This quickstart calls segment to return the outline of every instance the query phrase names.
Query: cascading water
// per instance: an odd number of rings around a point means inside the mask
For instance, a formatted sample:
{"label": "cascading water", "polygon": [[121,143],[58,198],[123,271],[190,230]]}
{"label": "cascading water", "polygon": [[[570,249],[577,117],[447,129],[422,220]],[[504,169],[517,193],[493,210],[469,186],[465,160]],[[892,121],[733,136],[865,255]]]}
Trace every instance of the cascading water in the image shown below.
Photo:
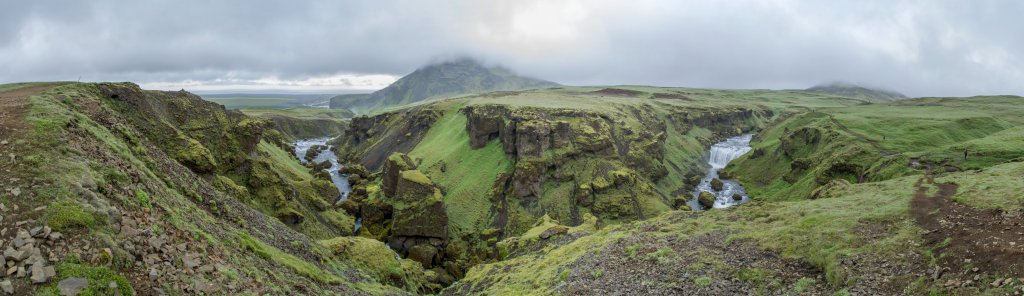
{"label": "cascading water", "polygon": [[303,164],[307,163],[304,158],[308,150],[312,147],[318,145],[323,145],[327,147],[312,160],[313,163],[320,163],[324,161],[329,161],[332,166],[326,169],[331,179],[335,186],[341,194],[340,198],[335,203],[336,205],[345,200],[351,191],[351,188],[345,175],[340,174],[341,165],[338,161],[337,157],[334,153],[329,151],[332,147],[326,144],[330,137],[320,138],[300,140],[294,144],[296,156]]}
{"label": "cascading water", "polygon": [[[693,198],[688,204],[694,209],[700,209],[704,208],[698,201],[699,193],[706,191],[712,193],[715,197],[714,208],[722,208],[746,202],[750,200],[743,187],[737,182],[733,180],[723,179],[718,179],[723,182],[722,190],[714,190],[711,184],[714,179],[719,178],[719,170],[726,167],[728,163],[740,157],[752,149],[749,144],[752,139],[752,134],[747,134],[730,138],[715,144],[711,147],[708,160],[710,167],[698,186],[694,189]],[[737,195],[740,196],[738,200],[733,197]]]}

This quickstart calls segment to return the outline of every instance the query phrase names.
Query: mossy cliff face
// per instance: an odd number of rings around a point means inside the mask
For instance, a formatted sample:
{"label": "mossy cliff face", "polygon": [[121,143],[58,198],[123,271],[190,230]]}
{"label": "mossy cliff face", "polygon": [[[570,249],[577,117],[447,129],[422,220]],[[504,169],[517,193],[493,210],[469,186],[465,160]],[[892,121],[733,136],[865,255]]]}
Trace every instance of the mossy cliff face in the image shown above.
{"label": "mossy cliff face", "polygon": [[246,155],[254,150],[260,140],[266,125],[265,121],[249,119],[238,111],[227,110],[221,105],[203,100],[196,95],[184,92],[143,91],[134,85],[124,84],[101,84],[96,86],[98,93],[110,107],[124,115],[129,124],[140,127],[146,136],[155,143],[159,143],[165,151],[190,168],[200,173],[212,173],[228,171],[242,165],[247,159]]}
{"label": "mossy cliff face", "polygon": [[328,119],[298,119],[293,117],[277,115],[267,115],[261,117],[270,122],[270,128],[281,132],[289,137],[289,139],[305,139],[339,135],[344,132],[347,127],[348,122]]}
{"label": "mossy cliff face", "polygon": [[440,112],[428,107],[414,107],[373,116],[358,116],[353,118],[345,134],[344,142],[336,148],[336,152],[343,156],[348,155],[350,161],[361,164],[373,171],[378,170],[388,156],[393,152],[399,152],[406,153],[412,150],[423,137],[432,124],[441,116]]}
{"label": "mossy cliff face", "polygon": [[[570,226],[580,225],[588,215],[603,224],[646,219],[673,208],[675,191],[684,185],[660,186],[655,184],[667,177],[695,173],[699,168],[674,165],[680,159],[699,159],[706,146],[717,139],[755,129],[773,115],[772,110],[755,108],[694,108],[652,104],[612,104],[610,109],[596,110],[475,103],[471,100],[452,100],[421,105],[374,116],[357,117],[338,143],[340,155],[351,162],[348,167],[366,166],[367,170],[350,179],[354,191],[346,207],[363,218],[363,235],[386,241],[404,256],[432,257],[431,264],[445,267],[446,273],[458,278],[468,266],[498,257],[497,241],[524,233],[545,215]],[[398,221],[422,219],[415,211],[431,212],[430,217],[441,217],[441,205],[414,207],[402,210],[403,201],[386,199],[393,196],[402,196],[399,183],[412,168],[425,175],[439,190],[449,228],[446,240],[434,235],[431,245],[438,253],[394,241]],[[677,143],[682,136],[693,153],[688,156],[674,155],[671,166],[667,155],[670,138]]]}
{"label": "mossy cliff face", "polygon": [[[311,170],[297,165],[287,141],[294,137],[313,136],[315,121],[294,118],[277,120],[250,117],[234,110],[226,110],[223,106],[203,100],[198,96],[185,92],[144,91],[132,84],[98,84],[96,88],[98,96],[104,98],[103,102],[123,115],[129,125],[138,127],[145,137],[176,160],[199,174],[207,175],[220,188],[232,190],[238,199],[314,238],[323,239],[349,233],[355,219],[342,211],[332,209],[331,203],[340,196],[328,178],[312,176]],[[339,128],[336,124],[324,128],[324,132]],[[283,133],[276,128],[291,127]]]}

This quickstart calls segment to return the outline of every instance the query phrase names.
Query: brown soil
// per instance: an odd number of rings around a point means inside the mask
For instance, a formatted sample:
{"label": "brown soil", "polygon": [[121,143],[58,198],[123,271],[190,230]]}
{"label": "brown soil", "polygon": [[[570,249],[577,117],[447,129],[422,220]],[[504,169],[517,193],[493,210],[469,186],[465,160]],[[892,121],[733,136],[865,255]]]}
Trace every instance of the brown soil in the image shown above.
{"label": "brown soil", "polygon": [[[925,231],[924,237],[928,245],[933,248],[939,258],[938,263],[943,270],[964,274],[968,272],[1019,277],[1024,275],[1024,229],[1021,228],[1023,220],[1019,213],[1009,214],[997,209],[978,209],[955,203],[952,199],[959,185],[953,183],[935,183],[933,177],[929,175],[918,180],[914,197],[911,206],[911,213],[915,220]],[[931,197],[927,194],[930,187],[938,189]]]}
{"label": "brown soil", "polygon": [[0,91],[0,140],[9,139],[26,127],[24,116],[30,104],[27,98],[31,96],[36,95],[50,88],[61,85],[66,83],[43,83],[39,84],[35,84],[11,90],[4,91]]}

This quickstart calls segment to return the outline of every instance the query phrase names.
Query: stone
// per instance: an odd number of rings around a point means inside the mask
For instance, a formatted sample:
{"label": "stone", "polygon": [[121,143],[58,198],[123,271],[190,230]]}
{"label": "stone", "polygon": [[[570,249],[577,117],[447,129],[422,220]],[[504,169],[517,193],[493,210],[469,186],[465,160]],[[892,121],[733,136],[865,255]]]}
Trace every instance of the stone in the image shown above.
{"label": "stone", "polygon": [[699,194],[698,199],[698,203],[704,207],[708,209],[714,208],[713,207],[716,199],[714,195],[710,192],[704,191]]}
{"label": "stone", "polygon": [[382,185],[381,189],[385,196],[390,197],[395,196],[400,172],[415,169],[416,167],[413,161],[406,154],[400,153],[393,153],[384,162],[382,170]]}
{"label": "stone", "polygon": [[48,282],[50,278],[47,274],[46,270],[42,264],[33,264],[31,268],[31,279],[34,284],[40,284]]}
{"label": "stone", "polygon": [[152,237],[147,240],[149,245],[155,249],[159,250],[164,245],[165,241],[157,237]]}
{"label": "stone", "polygon": [[118,289],[119,286],[118,285],[115,281],[111,281],[108,283],[108,287],[110,290],[114,290]]}
{"label": "stone", "polygon": [[199,266],[201,263],[197,255],[190,255],[184,256],[182,259],[184,266],[190,269],[193,269]]}
{"label": "stone", "polygon": [[742,195],[738,194],[733,194],[732,199],[735,201],[742,201],[743,198]]}
{"label": "stone", "polygon": [[[21,192],[20,188],[16,187],[12,189],[11,188],[10,192],[14,197],[18,197],[21,193]],[[13,161],[13,154],[12,153],[11,157]]]}
{"label": "stone", "polygon": [[416,261],[422,264],[424,268],[429,268],[433,267],[434,260],[438,253],[438,251],[434,246],[423,244],[411,246],[408,251],[408,258],[412,260]]}
{"label": "stone", "polygon": [[155,269],[150,269],[149,273],[149,277],[151,281],[155,281],[159,278],[159,274],[157,270],[154,268]]}
{"label": "stone", "polygon": [[13,294],[14,292],[14,288],[12,282],[9,280],[5,280],[1,282],[0,283],[0,289],[1,289],[7,294]]}
{"label": "stone", "polygon": [[724,183],[720,180],[717,178],[715,178],[711,180],[710,184],[712,189],[716,191],[720,191],[723,190],[724,186]]}
{"label": "stone", "polygon": [[556,225],[549,228],[542,232],[539,236],[540,238],[545,240],[557,235],[565,234],[569,231],[568,227],[560,225]]}
{"label": "stone", "polygon": [[418,170],[401,171],[396,187],[396,191],[393,197],[405,202],[412,202],[427,199],[438,193],[439,193],[430,178]]}
{"label": "stone", "polygon": [[58,232],[53,232],[49,234],[49,240],[54,241],[59,240],[63,237],[62,233]]}
{"label": "stone", "polygon": [[61,296],[73,296],[77,295],[88,285],[88,281],[86,278],[76,277],[72,277],[63,280],[59,282],[57,286]]}

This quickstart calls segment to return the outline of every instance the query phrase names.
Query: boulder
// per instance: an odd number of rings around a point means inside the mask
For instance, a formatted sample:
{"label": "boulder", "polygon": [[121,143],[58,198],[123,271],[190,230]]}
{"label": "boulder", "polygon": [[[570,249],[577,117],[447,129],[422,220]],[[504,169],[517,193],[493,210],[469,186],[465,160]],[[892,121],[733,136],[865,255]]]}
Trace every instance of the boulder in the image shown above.
{"label": "boulder", "polygon": [[366,177],[370,175],[370,174],[367,168],[360,164],[350,163],[345,165],[338,171],[342,174],[349,175],[358,175],[362,177]]}
{"label": "boulder", "polygon": [[60,295],[67,296],[72,296],[77,295],[88,285],[88,281],[86,278],[78,277],[73,277],[62,280],[57,285]]}
{"label": "boulder", "polygon": [[733,194],[732,199],[735,201],[741,201],[743,198],[743,196],[739,194]]}
{"label": "boulder", "polygon": [[394,216],[392,220],[392,237],[413,237],[436,238],[447,242],[448,234],[448,218],[445,206],[441,199],[439,192],[427,200],[423,200],[401,208],[396,208]]}
{"label": "boulder", "polygon": [[399,177],[397,181],[397,187],[393,197],[404,202],[414,202],[427,198],[432,197],[435,193],[440,194],[438,190],[430,178],[418,170],[407,170],[399,173]]}
{"label": "boulder", "polygon": [[415,163],[406,154],[400,153],[392,153],[385,161],[382,170],[382,191],[386,197],[394,197],[396,192],[398,180],[402,171],[412,170],[416,168]]}
{"label": "boulder", "polygon": [[2,289],[5,293],[6,294],[14,294],[14,288],[12,282],[8,279],[1,282],[0,283],[0,289]]}
{"label": "boulder", "polygon": [[713,193],[705,191],[704,191],[699,194],[698,199],[699,204],[708,209],[713,208],[716,198]]}
{"label": "boulder", "polygon": [[434,266],[435,259],[438,254],[438,250],[433,246],[426,244],[420,244],[411,247],[408,251],[408,259],[416,261],[422,264],[423,268],[428,269]]}
{"label": "boulder", "polygon": [[539,238],[546,240],[554,236],[560,235],[568,233],[569,228],[565,226],[560,225],[556,225],[549,228],[542,232],[539,236]]}
{"label": "boulder", "polygon": [[715,178],[711,180],[710,184],[712,189],[716,191],[720,191],[723,190],[724,186],[724,184],[720,179],[716,178]]}

